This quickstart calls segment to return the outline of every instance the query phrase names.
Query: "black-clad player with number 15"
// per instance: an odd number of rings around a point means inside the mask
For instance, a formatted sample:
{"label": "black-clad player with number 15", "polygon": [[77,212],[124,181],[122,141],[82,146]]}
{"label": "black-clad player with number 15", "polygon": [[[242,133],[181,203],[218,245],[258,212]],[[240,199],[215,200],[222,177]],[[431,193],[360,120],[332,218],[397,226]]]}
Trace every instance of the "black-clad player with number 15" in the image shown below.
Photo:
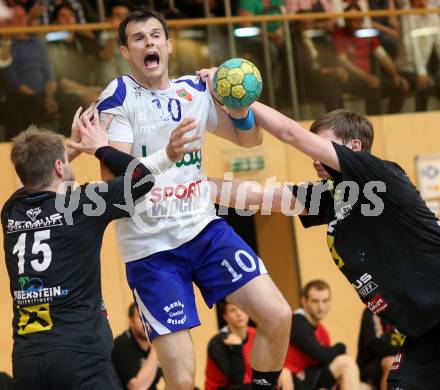
{"label": "black-clad player with number 15", "polygon": [[[195,150],[184,145],[198,137],[187,138],[183,136],[195,126],[189,121],[184,121],[174,131],[167,147],[140,161],[109,146],[106,131],[100,127],[97,110],[90,119],[91,111],[80,116],[80,109],[73,123],[80,129],[81,139],[79,143],[69,142],[76,150],[93,154],[107,166],[116,177],[112,181],[67,188],[66,182],[74,180],[63,138],[49,131],[31,127],[13,140],[11,159],[24,187],[13,194],[5,204],[1,213],[6,264],[10,280],[10,289],[13,301],[13,372],[17,390],[64,390],[77,389],[104,390],[123,389],[111,363],[112,336],[103,305],[101,289],[100,252],[104,231],[109,222],[115,219],[129,216],[128,210],[116,206],[130,204],[127,193],[133,201],[146,194],[154,184],[154,176],[182,158],[183,154]],[[70,212],[61,212],[65,206]]]}

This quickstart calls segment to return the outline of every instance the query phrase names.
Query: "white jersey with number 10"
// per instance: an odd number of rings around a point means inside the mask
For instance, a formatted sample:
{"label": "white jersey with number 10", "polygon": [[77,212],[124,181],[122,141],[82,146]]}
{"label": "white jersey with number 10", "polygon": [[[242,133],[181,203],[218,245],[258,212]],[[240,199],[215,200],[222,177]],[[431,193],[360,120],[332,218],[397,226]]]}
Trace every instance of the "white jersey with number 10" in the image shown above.
{"label": "white jersey with number 10", "polygon": [[[132,144],[132,155],[136,157],[145,157],[168,145],[171,133],[184,118],[190,117],[196,119],[197,127],[194,131],[201,136],[203,141],[205,130],[213,132],[217,123],[216,109],[208,88],[197,76],[184,76],[175,80],[170,80],[169,88],[165,90],[151,90],[142,86],[132,76],[121,76],[111,82],[101,95],[98,109],[100,113],[108,113],[114,116],[108,132],[110,140]],[[157,177],[152,191],[136,205],[135,216],[117,221],[117,235],[121,252],[125,262],[137,260],[158,252],[175,248],[192,239],[211,221],[216,218],[214,207],[211,200],[211,195],[202,166],[202,153],[198,152],[185,154],[182,160]]]}

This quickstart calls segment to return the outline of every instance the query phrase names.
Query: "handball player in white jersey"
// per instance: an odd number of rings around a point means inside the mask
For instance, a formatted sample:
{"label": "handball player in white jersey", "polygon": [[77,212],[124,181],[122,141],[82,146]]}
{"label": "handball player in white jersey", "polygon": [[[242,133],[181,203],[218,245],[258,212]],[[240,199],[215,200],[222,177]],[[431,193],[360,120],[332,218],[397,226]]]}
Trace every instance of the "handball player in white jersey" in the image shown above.
{"label": "handball player in white jersey", "polygon": [[[220,218],[216,216],[206,178],[202,168],[202,154],[198,152],[184,155],[183,159],[157,177],[154,188],[136,208],[135,217],[121,220],[117,225],[117,236],[126,268],[127,278],[140,312],[144,327],[158,354],[169,390],[192,390],[194,386],[195,366],[194,352],[189,329],[200,324],[196,309],[193,282],[198,286],[209,307],[223,298],[245,311],[257,324],[257,331],[251,356],[253,375],[252,389],[271,389],[275,387],[286,356],[290,328],[291,310],[284,298],[269,276],[262,261],[248,245]],[[159,14],[146,10],[137,10],[128,15],[118,28],[122,54],[130,63],[131,75],[121,76],[111,82],[101,95],[98,110],[114,116],[109,131],[110,145],[137,157],[157,154],[168,144],[172,130],[180,124],[185,128],[192,128],[203,142],[205,130],[241,146],[251,147],[262,143],[262,131],[255,122],[252,110],[246,109],[230,113],[213,100],[205,76],[186,76],[173,80],[168,79],[168,61],[172,48],[165,19]],[[103,177],[108,179],[109,172],[103,169]]]}

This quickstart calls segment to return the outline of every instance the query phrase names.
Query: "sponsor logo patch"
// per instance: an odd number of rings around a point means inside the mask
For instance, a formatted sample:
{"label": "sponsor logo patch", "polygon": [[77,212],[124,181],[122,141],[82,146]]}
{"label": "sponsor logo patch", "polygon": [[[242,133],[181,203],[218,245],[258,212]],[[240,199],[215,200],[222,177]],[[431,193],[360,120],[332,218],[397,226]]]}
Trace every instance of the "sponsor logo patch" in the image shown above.
{"label": "sponsor logo patch", "polygon": [[51,227],[56,226],[63,226],[63,219],[61,214],[57,213],[37,219],[38,213],[39,215],[38,209],[32,209],[27,211],[27,215],[32,221],[19,221],[8,219],[8,223],[6,228],[7,234],[18,232],[27,231]]}
{"label": "sponsor logo patch", "polygon": [[398,353],[395,357],[394,361],[390,368],[390,371],[395,371],[399,369],[400,367],[401,362],[403,358],[403,354],[402,353]]}
{"label": "sponsor logo patch", "polygon": [[367,301],[367,305],[368,309],[376,314],[377,314],[385,310],[388,306],[388,305],[382,297],[381,294],[377,293],[379,294],[374,295],[374,297]]}
{"label": "sponsor logo patch", "polygon": [[183,88],[176,91],[177,96],[183,98],[188,101],[192,101],[193,97],[185,88]]}
{"label": "sponsor logo patch", "polygon": [[178,300],[164,307],[163,309],[168,315],[167,324],[174,325],[182,325],[186,322],[187,318],[185,312],[184,314],[184,309],[185,305],[179,300]]}
{"label": "sponsor logo patch", "polygon": [[48,303],[38,305],[30,306],[19,308],[18,334],[21,335],[38,332],[47,331],[51,330],[53,325],[52,320],[50,314],[50,307]]}

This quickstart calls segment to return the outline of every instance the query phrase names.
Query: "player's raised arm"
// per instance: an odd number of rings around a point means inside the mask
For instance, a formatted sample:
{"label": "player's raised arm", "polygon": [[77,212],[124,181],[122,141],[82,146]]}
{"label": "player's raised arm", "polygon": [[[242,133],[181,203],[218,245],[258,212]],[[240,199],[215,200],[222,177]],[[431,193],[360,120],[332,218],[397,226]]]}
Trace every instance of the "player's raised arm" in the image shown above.
{"label": "player's raised arm", "polygon": [[298,122],[259,102],[255,102],[251,107],[254,112],[256,123],[277,138],[283,142],[291,145],[300,151],[306,154],[315,160],[319,161],[324,164],[337,171],[340,171],[339,161],[336,153],[331,141],[309,131],[303,128]]}
{"label": "player's raised arm", "polygon": [[263,139],[263,133],[260,127],[255,122],[253,112],[247,107],[236,109],[231,108],[221,105],[217,99],[213,87],[213,78],[217,68],[211,68],[209,69],[203,69],[197,72],[200,77],[208,83],[209,89],[214,101],[217,115],[217,125],[213,133],[215,135],[228,140],[239,146],[246,147],[253,147],[261,144]]}

